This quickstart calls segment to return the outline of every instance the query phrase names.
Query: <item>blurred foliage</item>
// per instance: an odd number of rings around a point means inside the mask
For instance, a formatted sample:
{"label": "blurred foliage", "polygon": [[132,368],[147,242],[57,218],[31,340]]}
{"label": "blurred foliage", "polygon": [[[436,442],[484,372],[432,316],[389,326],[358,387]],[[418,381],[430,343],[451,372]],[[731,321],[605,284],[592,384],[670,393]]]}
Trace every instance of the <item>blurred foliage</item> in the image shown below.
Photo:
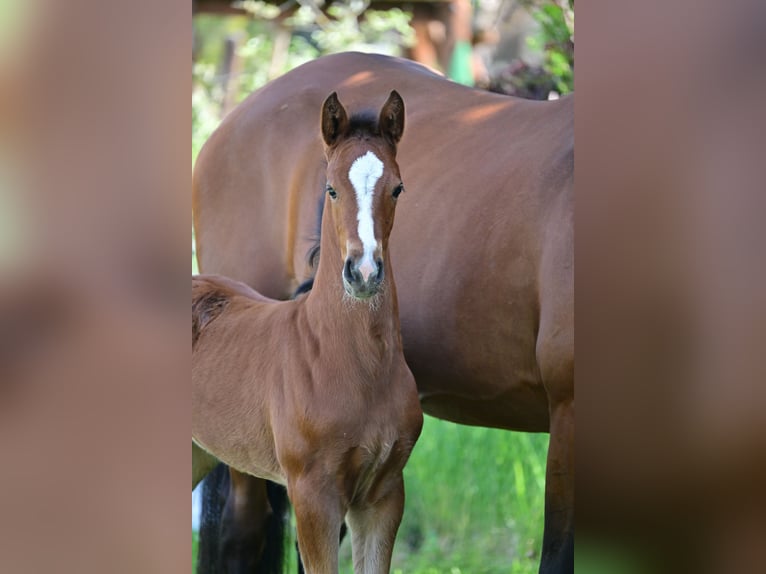
{"label": "blurred foliage", "polygon": [[531,49],[544,55],[542,65],[533,65],[520,59],[515,60],[504,70],[491,79],[489,90],[534,99],[547,99],[550,93],[565,94],[574,91],[574,2],[570,0],[530,0],[524,3],[539,26],[539,31],[527,39],[527,44]]}
{"label": "blurred foliage", "polygon": [[[193,20],[195,35],[195,63],[193,67],[192,120],[192,161],[221,118],[227,78],[221,70],[227,37],[238,41],[239,69],[229,97],[236,103],[275,77],[305,62],[326,54],[348,50],[355,50],[399,55],[402,47],[412,46],[416,37],[410,25],[411,14],[396,8],[383,11],[366,9],[370,2],[363,0],[349,0],[334,2],[323,14],[314,4],[301,6],[290,13],[283,13],[279,7],[259,0],[245,0],[236,4],[246,10],[254,17],[198,15]],[[561,94],[572,92],[574,85],[574,9],[572,0],[521,0],[522,4],[539,24],[539,31],[527,40],[530,49],[544,54],[542,65],[533,65],[518,59],[491,79],[489,90],[536,99],[546,99],[551,91]],[[277,31],[288,30],[285,51],[279,48]]]}
{"label": "blurred foliage", "polygon": [[532,12],[534,18],[539,23],[541,28],[539,33],[528,40],[530,45],[545,54],[543,69],[549,76],[560,94],[571,92],[574,87],[574,14],[573,3],[557,1],[545,1],[540,3],[538,9]]}
{"label": "blurred foliage", "polygon": [[[257,18],[199,15],[194,18],[195,37],[197,41],[196,62],[193,67],[192,120],[192,164],[202,144],[221,120],[226,78],[219,67],[224,58],[224,46],[227,38],[243,38],[238,50],[241,68],[238,73],[235,93],[229,95],[236,103],[272,79],[305,62],[330,53],[351,50],[398,55],[400,47],[413,45],[414,33],[409,24],[412,15],[397,8],[384,11],[366,10],[367,3],[358,0],[330,5],[326,15],[308,6],[301,7],[289,15],[282,15],[276,6],[250,0],[240,4]],[[281,27],[289,31],[289,43],[285,52],[275,52],[276,33]]]}

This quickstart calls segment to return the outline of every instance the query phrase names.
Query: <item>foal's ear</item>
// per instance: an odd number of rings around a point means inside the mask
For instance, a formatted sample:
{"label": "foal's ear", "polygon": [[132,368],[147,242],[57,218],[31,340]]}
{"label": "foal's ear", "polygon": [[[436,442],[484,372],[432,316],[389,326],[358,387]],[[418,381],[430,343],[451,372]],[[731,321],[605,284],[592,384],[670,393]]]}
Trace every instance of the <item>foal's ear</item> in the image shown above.
{"label": "foal's ear", "polygon": [[404,118],[405,114],[404,103],[401,97],[397,91],[393,90],[386,101],[381,110],[379,118],[379,127],[382,135],[395,145],[399,142],[402,136],[404,128]]}
{"label": "foal's ear", "polygon": [[349,123],[347,114],[345,109],[338,98],[336,92],[333,92],[325,101],[322,108],[321,121],[321,129],[323,140],[328,147],[333,145],[346,133]]}

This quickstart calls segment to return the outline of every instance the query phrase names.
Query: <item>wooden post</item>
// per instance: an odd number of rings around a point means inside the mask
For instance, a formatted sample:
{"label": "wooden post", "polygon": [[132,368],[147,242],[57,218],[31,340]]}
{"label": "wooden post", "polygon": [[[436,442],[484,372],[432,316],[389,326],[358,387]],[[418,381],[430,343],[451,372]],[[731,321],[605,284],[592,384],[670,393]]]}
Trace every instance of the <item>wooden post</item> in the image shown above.
{"label": "wooden post", "polygon": [[221,107],[222,117],[226,115],[238,103],[237,98],[239,90],[239,79],[241,71],[241,60],[238,53],[242,38],[241,34],[228,35],[225,40],[224,55],[222,64],[221,81],[223,92]]}
{"label": "wooden post", "polygon": [[451,0],[451,19],[452,51],[449,68],[449,74],[450,78],[460,83],[470,85],[474,84],[472,65],[472,24],[473,12],[470,0]]}
{"label": "wooden post", "polygon": [[278,21],[274,25],[272,55],[268,71],[268,79],[271,80],[282,74],[286,65],[292,32],[287,26]]}

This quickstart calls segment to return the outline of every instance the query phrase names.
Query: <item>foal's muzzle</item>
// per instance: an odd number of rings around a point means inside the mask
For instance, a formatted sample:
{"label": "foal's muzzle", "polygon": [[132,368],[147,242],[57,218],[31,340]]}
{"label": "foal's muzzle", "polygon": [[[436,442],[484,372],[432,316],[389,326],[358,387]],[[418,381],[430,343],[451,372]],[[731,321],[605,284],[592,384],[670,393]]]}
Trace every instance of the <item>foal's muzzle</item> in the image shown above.
{"label": "foal's muzzle", "polygon": [[384,269],[382,259],[370,259],[347,257],[343,269],[343,281],[346,292],[350,295],[356,298],[363,299],[371,297],[378,293],[384,276]]}

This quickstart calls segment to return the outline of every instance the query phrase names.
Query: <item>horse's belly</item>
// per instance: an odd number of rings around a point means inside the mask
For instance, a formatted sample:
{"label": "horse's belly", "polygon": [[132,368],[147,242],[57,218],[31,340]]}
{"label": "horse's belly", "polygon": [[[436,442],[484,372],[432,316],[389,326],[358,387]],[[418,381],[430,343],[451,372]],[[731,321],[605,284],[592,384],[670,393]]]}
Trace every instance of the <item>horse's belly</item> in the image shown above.
{"label": "horse's belly", "polygon": [[228,394],[214,393],[218,400],[201,400],[197,394],[193,394],[192,409],[192,440],[204,450],[226,464],[242,472],[279,482],[283,482],[281,470],[274,451],[274,442],[271,429],[267,423],[268,417],[265,412],[255,412],[242,407],[246,402],[234,393]]}
{"label": "horse's belly", "polygon": [[548,432],[549,422],[547,402],[544,392],[541,388],[539,392],[508,392],[491,399],[476,398],[448,392],[432,391],[424,391],[420,394],[422,410],[431,416],[461,424],[530,432]]}
{"label": "horse's belly", "polygon": [[433,312],[434,306],[427,308],[405,301],[402,307],[402,333],[406,358],[415,377],[423,410],[430,415],[463,424],[529,431],[546,431],[548,427],[548,403],[536,356],[536,335],[532,318],[518,319],[518,313],[513,317],[475,307],[466,311],[443,309]]}

